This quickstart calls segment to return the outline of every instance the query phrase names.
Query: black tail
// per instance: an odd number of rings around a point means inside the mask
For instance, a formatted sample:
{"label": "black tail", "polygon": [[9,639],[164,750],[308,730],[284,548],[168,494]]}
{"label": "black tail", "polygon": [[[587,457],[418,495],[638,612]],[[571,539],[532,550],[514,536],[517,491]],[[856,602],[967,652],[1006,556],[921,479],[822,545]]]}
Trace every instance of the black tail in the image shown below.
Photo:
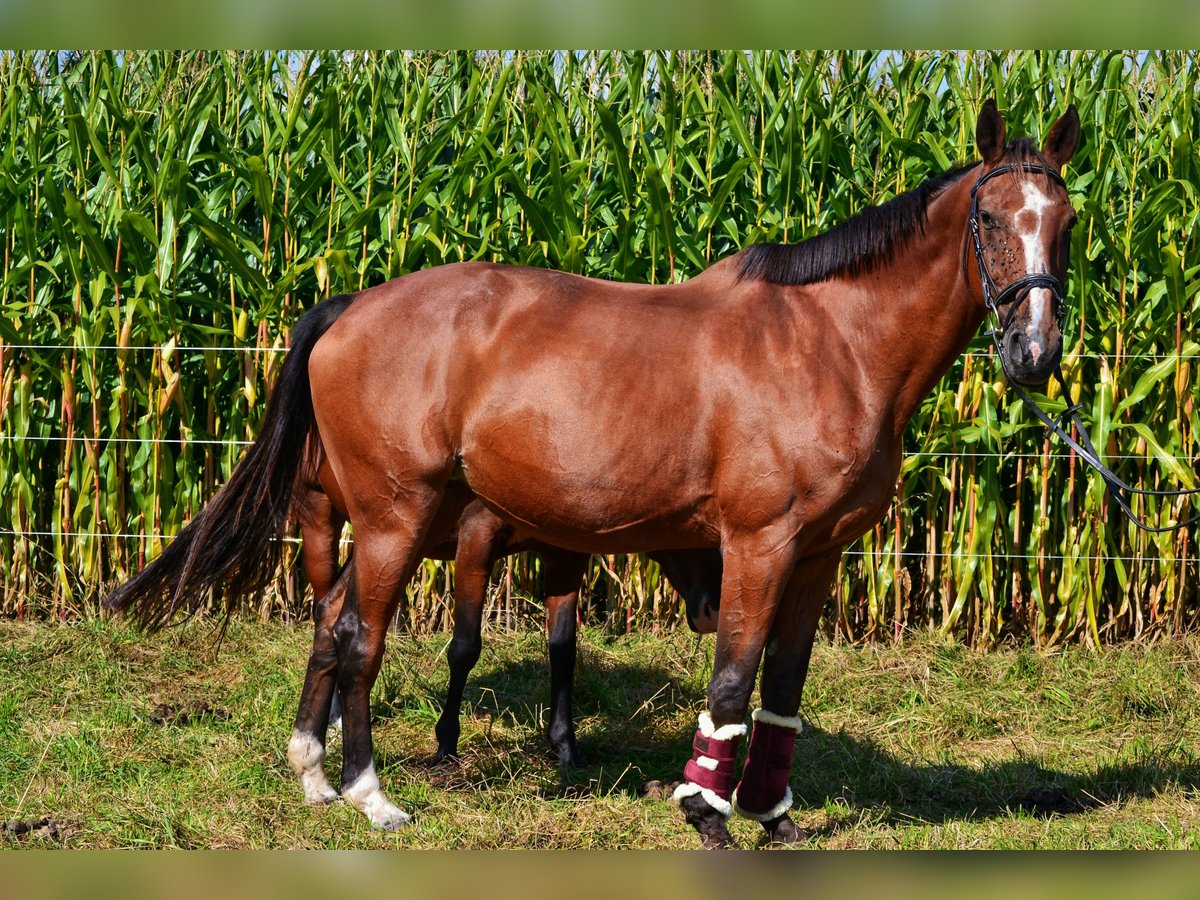
{"label": "black tail", "polygon": [[232,609],[238,599],[267,586],[281,562],[282,545],[279,540],[291,505],[293,486],[314,420],[308,373],[309,357],[316,342],[353,301],[353,295],[342,295],[322,302],[307,313],[297,325],[277,385],[269,401],[259,436],[221,489],[155,561],[107,596],[103,605],[117,613],[133,609],[139,626],[152,631],[163,628],[183,606],[191,613],[201,605],[210,591]]}

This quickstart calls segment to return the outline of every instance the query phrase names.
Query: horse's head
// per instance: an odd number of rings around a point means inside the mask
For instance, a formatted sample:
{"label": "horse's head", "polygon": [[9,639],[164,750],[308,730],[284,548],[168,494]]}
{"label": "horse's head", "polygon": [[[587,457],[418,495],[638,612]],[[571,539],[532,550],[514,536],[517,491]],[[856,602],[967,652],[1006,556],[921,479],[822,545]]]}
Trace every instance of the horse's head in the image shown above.
{"label": "horse's head", "polygon": [[1005,143],[1005,124],[993,100],[988,100],[979,113],[976,138],[982,161],[974,192],[970,224],[971,240],[983,298],[998,318],[999,344],[1006,372],[1019,384],[1043,384],[1058,366],[1062,352],[1060,318],[1071,233],[1076,216],[1059,172],[1076,150],[1080,133],[1079,118],[1073,104],[1051,128],[1040,151],[1026,139]]}

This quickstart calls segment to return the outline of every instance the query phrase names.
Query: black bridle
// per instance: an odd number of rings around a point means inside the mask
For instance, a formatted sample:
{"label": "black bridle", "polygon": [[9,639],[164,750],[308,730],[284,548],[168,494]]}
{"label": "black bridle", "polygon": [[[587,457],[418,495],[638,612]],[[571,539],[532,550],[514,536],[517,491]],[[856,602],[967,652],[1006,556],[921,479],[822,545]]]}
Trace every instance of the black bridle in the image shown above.
{"label": "black bridle", "polygon": [[[1026,273],[999,290],[986,265],[980,233],[978,202],[978,191],[983,184],[1000,175],[1018,171],[1042,174],[1066,189],[1066,185],[1059,173],[1040,164],[1026,162],[1000,166],[980,175],[972,189],[969,228],[978,269],[984,302],[990,312],[995,315],[999,329],[992,332],[995,338],[1002,336],[1017,310],[1027,300],[1034,289],[1046,289],[1053,296],[1055,313],[1060,322],[1064,305],[1064,292],[1061,280],[1049,273]],[[1006,316],[1001,317],[1001,308],[1011,303],[1011,308]]]}
{"label": "black bridle", "polygon": [[[988,269],[980,234],[978,191],[984,183],[1002,174],[1019,171],[1043,175],[1066,189],[1065,182],[1057,171],[1035,162],[1022,162],[996,167],[980,175],[973,188],[968,228],[979,273],[979,278],[985,306],[995,318],[995,326],[989,330],[1007,380],[1022,401],[1048,429],[1059,437],[1086,463],[1098,473],[1121,510],[1136,526],[1148,532],[1159,533],[1177,530],[1200,521],[1200,514],[1172,525],[1158,527],[1150,525],[1132,510],[1131,496],[1178,497],[1200,493],[1200,488],[1153,490],[1131,486],[1114,474],[1102,461],[1078,415],[1083,406],[1073,402],[1060,365],[1055,366],[1054,377],[1061,388],[1067,407],[1057,420],[1043,410],[1019,384],[1010,371],[1001,340],[1017,311],[1035,289],[1046,289],[1053,298],[1055,314],[1061,326],[1065,305],[1065,294],[1061,280],[1049,273],[1026,273],[999,290]],[[1066,425],[1073,425],[1079,437],[1077,441],[1068,431]],[[964,245],[964,279],[966,274],[966,249]]]}

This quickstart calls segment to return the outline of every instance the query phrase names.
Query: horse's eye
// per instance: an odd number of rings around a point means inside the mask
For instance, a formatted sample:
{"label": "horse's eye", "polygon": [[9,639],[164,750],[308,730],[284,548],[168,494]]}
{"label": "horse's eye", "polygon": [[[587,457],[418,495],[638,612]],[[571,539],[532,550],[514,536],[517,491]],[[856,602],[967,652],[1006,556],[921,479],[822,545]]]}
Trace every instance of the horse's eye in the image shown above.
{"label": "horse's eye", "polygon": [[996,227],[997,223],[996,219],[989,212],[980,210],[980,215],[981,221],[985,228],[991,229]]}
{"label": "horse's eye", "polygon": [[1064,233],[1069,233],[1073,229],[1077,222],[1077,217],[1073,214],[1070,219],[1066,223],[1064,227]]}

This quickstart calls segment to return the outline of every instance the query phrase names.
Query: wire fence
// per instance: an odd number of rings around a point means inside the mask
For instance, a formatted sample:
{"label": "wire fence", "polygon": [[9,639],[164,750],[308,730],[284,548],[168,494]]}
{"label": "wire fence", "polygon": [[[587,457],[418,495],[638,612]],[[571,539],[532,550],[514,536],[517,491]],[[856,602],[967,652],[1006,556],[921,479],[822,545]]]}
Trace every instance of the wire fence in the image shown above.
{"label": "wire fence", "polygon": [[[81,345],[47,344],[7,344],[0,341],[0,352],[8,350],[69,351],[161,351],[165,349],[175,353],[226,352],[275,353],[287,352],[287,346],[192,346],[140,345],[126,346],[107,344]],[[1070,355],[1071,359],[1100,361],[1105,360],[1133,360],[1156,361],[1174,360],[1185,361],[1200,359],[1200,354],[1169,353],[1135,353],[1115,354],[1082,353]],[[965,351],[960,358],[991,358],[994,354],[990,351]]]}
{"label": "wire fence", "polygon": [[[986,557],[1011,559],[1064,561],[1068,560],[1083,561],[1143,562],[1148,557],[1097,556],[1044,553],[974,554],[967,553],[934,551],[896,551],[885,548],[872,551],[854,550],[852,544],[842,551],[844,556],[889,559],[895,557],[906,559],[917,559],[930,558],[960,560],[982,559]],[[0,528],[0,536],[26,537],[147,539],[170,540],[177,535],[131,532],[121,533],[89,532],[23,531]],[[302,544],[302,538],[283,536],[274,540],[291,544]],[[342,537],[339,542],[343,546],[353,546],[353,537]]]}
{"label": "wire fence", "polygon": [[[58,442],[80,442],[142,444],[172,446],[190,444],[225,446],[251,446],[255,441],[236,439],[211,439],[186,437],[168,438],[107,437],[84,434],[67,436],[61,435],[0,435],[0,441],[31,442],[37,441]],[[950,459],[954,458],[977,459],[1070,459],[1078,455],[1069,450],[1065,452],[979,451],[905,451],[903,459]],[[1151,461],[1154,457],[1144,454],[1106,454],[1105,460],[1128,460]],[[1197,462],[1200,457],[1183,455],[1168,455],[1165,457],[1182,462]]]}

